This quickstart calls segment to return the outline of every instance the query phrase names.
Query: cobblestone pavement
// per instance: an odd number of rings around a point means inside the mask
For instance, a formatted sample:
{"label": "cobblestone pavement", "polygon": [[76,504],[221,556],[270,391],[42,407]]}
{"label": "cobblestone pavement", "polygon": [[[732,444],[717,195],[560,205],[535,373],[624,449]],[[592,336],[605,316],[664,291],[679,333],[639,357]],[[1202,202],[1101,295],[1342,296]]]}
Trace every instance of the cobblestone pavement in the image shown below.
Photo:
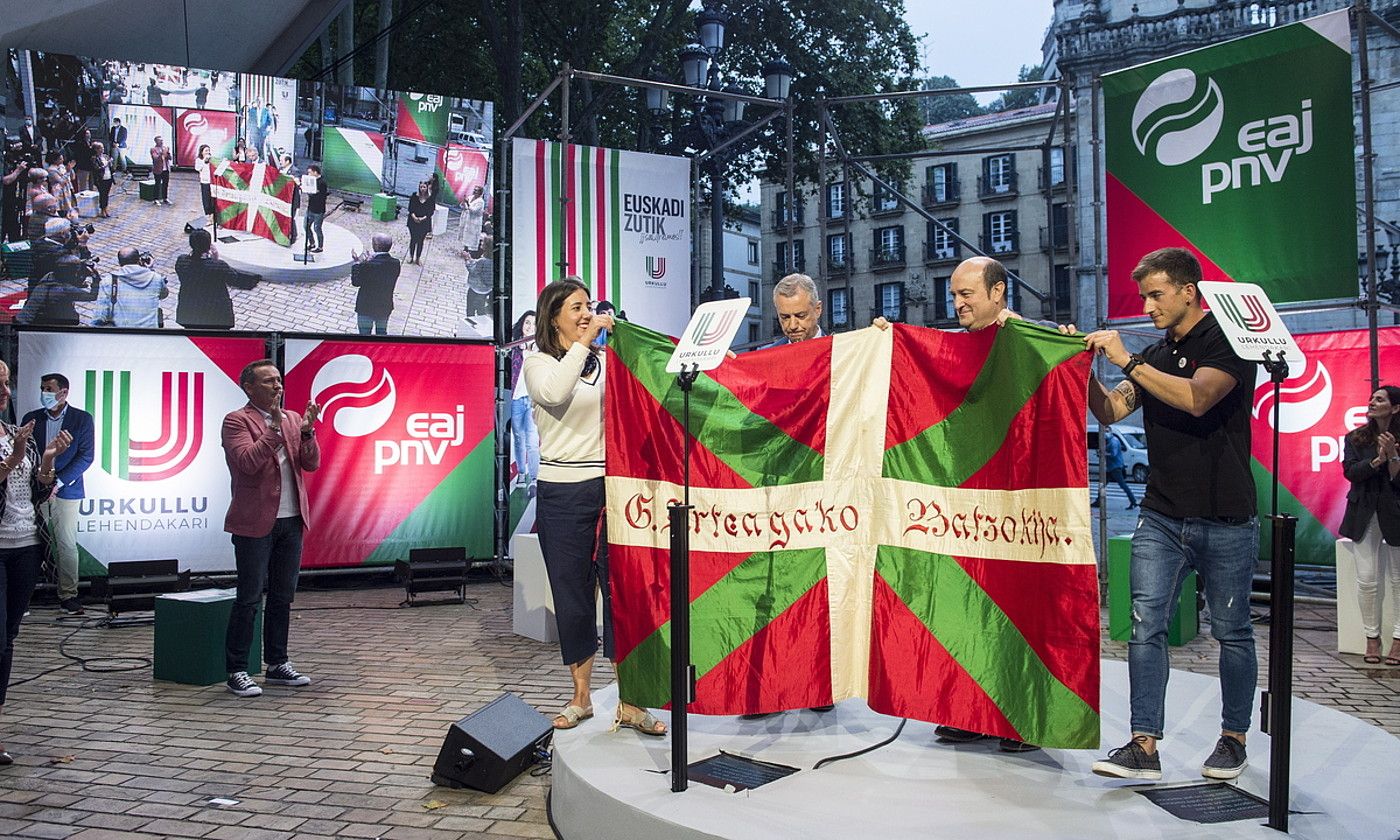
{"label": "cobblestone pavement", "polygon": [[[167,325],[173,328],[180,283],[174,272],[175,257],[189,250],[183,224],[200,216],[200,195],[196,174],[176,171],[172,176],[169,193],[174,206],[158,206],[140,200],[137,182],[120,179],[110,195],[111,219],[83,219],[97,228],[88,245],[100,259],[104,275],[116,266],[116,250],[128,244],[153,253],[154,269],[168,277],[171,294],[163,303]],[[426,241],[422,266],[404,264],[395,291],[395,307],[388,323],[391,335],[490,337],[490,324],[483,317],[480,329],[464,327],[466,289],[464,268],[454,222],[447,231]],[[348,279],[298,284],[259,283],[253,290],[231,290],[237,330],[262,331],[356,333],[354,302],[357,291]],[[408,239],[404,213],[394,222],[375,222],[370,215],[368,199],[359,212],[340,210],[328,216],[327,224],[340,225],[359,237],[366,251],[372,233],[385,232],[394,235],[393,255],[406,260]],[[0,283],[0,295],[21,291],[25,281],[4,281]],[[89,324],[96,304],[79,305],[81,321]],[[332,195],[327,209],[335,208],[338,200]],[[298,237],[302,218],[297,216]],[[293,249],[299,251],[301,239]]]}
{"label": "cobblestone pavement", "polygon": [[[236,699],[220,686],[196,687],[152,681],[149,668],[116,673],[89,673],[71,665],[12,688],[0,731],[17,764],[0,770],[0,837],[109,838],[195,837],[234,840],[336,837],[366,838],[553,837],[545,812],[548,777],[522,776],[496,795],[434,788],[427,778],[447,725],[509,689],[544,712],[559,708],[571,692],[555,647],[512,635],[509,588],[488,581],[467,590],[474,603],[395,610],[402,590],[386,588],[300,592],[293,619],[292,646],[296,666],[316,679],[307,689],[271,688],[260,698]],[[1338,708],[1400,736],[1400,668],[1363,667],[1358,657],[1335,654],[1334,608],[1299,607],[1295,660],[1297,696]],[[21,680],[64,664],[58,648],[86,657],[147,656],[152,648],[151,626],[79,629],[73,619],[58,621],[54,608],[38,605],[17,640],[14,679]],[[1217,647],[1205,634],[1172,654],[1177,668],[1214,674]],[[1125,659],[1126,645],[1104,639],[1104,656]],[[596,671],[596,688],[614,678],[604,661]],[[1261,672],[1266,659],[1267,625],[1259,625]],[[209,804],[217,796],[238,801],[223,808]]]}

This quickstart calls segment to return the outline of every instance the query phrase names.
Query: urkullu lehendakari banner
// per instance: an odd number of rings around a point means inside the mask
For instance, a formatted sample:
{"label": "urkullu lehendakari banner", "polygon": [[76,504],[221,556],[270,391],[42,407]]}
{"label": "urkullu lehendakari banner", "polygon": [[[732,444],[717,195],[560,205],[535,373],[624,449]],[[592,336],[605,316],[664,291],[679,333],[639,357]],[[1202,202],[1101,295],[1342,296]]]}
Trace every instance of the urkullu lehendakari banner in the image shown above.
{"label": "urkullu lehendakari banner", "polygon": [[230,478],[221,443],[222,416],[248,402],[237,380],[244,365],[265,355],[263,339],[21,332],[15,408],[21,414],[39,407],[39,376],[51,372],[63,373],[70,381],[69,403],[94,415],[94,464],[84,473],[85,499],[80,503],[77,528],[81,575],[103,575],[109,562],[174,557],[183,568],[206,572],[234,568],[232,545],[222,527],[230,499]]}
{"label": "urkullu lehendakari banner", "polygon": [[[1089,529],[1085,436],[1087,355],[1080,339],[1014,320],[1005,327],[964,334],[895,324],[888,332],[872,328],[740,356],[699,377],[691,394],[691,623],[698,714],[732,714],[809,707],[859,695],[875,710],[1066,749],[1096,747],[1099,739],[1099,615],[1096,565]],[[673,341],[635,325],[620,324],[610,343],[606,413],[609,560],[620,697],[645,706],[669,703],[670,622],[667,503],[682,495],[682,396],[675,377],[664,372]]]}
{"label": "urkullu lehendakari banner", "polygon": [[1349,11],[1343,10],[1103,76],[1106,137],[1109,317],[1135,317],[1143,311],[1130,272],[1144,253],[1165,246],[1184,246],[1200,257],[1207,279],[1260,283],[1275,303],[1355,297],[1357,291],[1354,151],[1351,82],[1352,62]]}
{"label": "urkullu lehendakari banner", "polygon": [[512,147],[512,288],[514,317],[534,307],[540,289],[550,281],[572,274],[582,277],[596,300],[610,300],[634,322],[671,335],[678,335],[689,319],[691,307],[690,280],[690,167],[685,158],[516,138]]}

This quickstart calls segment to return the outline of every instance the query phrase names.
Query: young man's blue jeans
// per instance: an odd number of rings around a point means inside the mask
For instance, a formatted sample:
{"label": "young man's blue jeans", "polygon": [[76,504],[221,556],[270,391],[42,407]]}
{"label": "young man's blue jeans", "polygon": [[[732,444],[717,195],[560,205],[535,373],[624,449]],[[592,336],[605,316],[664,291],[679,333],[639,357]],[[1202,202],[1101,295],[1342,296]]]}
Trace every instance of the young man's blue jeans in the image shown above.
{"label": "young man's blue jeans", "polygon": [[304,222],[305,232],[307,239],[307,247],[314,248],[324,248],[324,243],[323,223],[326,213],[318,213],[306,212]]}
{"label": "young man's blue jeans", "polygon": [[1165,697],[1170,667],[1166,633],[1186,575],[1195,569],[1209,603],[1212,635],[1220,643],[1219,670],[1222,698],[1222,730],[1246,734],[1250,727],[1257,676],[1257,664],[1249,598],[1258,549],[1257,519],[1223,521],[1197,518],[1175,519],[1151,510],[1143,511],[1133,538],[1130,576],[1133,630],[1129,645],[1131,732],[1163,738]]}
{"label": "young man's blue jeans", "polygon": [[371,335],[372,331],[380,335],[388,335],[387,328],[388,316],[374,316],[361,314],[357,314],[357,324],[359,335]]}
{"label": "young man's blue jeans", "polygon": [[532,414],[531,400],[528,396],[513,398],[511,413],[511,428],[514,456],[518,472],[526,474],[532,478],[537,478],[539,471],[539,451],[536,439],[536,430]]}

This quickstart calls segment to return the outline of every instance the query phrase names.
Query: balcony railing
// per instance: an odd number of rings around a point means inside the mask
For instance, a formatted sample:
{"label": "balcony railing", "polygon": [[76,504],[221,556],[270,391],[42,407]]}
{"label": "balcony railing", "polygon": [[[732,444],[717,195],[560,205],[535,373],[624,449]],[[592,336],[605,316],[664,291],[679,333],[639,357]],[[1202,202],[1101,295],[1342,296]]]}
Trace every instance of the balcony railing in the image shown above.
{"label": "balcony railing", "polygon": [[1038,167],[1038,187],[1042,190],[1060,190],[1065,188],[1066,184],[1066,171],[1064,167],[1061,167],[1048,173],[1045,167]]}
{"label": "balcony railing", "polygon": [[982,200],[1005,198],[1015,198],[1018,194],[1018,174],[1014,169],[999,178],[991,179],[985,176],[978,176],[978,195]]}
{"label": "balcony railing", "polygon": [[[780,206],[771,212],[772,227],[776,229],[784,228],[788,226],[787,215],[785,209]],[[799,225],[803,225],[805,215],[803,205],[795,205],[793,216],[795,220],[794,224]]]}
{"label": "balcony railing", "polygon": [[958,262],[961,258],[961,247],[959,243],[955,242],[940,246],[933,242],[927,242],[925,248],[925,262],[931,264]]}
{"label": "balcony railing", "polygon": [[871,250],[871,271],[879,271],[902,269],[906,266],[905,249],[903,244],[889,246],[884,246]]}
{"label": "balcony railing", "polygon": [[839,255],[828,255],[825,260],[824,270],[826,274],[832,274],[845,273],[850,271],[850,261],[844,253]]}
{"label": "balcony railing", "polygon": [[1013,232],[1008,235],[993,237],[984,234],[979,237],[979,245],[986,253],[996,255],[1011,255],[1019,253],[1019,232]]}
{"label": "balcony railing", "polygon": [[960,199],[960,186],[958,178],[953,178],[941,185],[930,183],[925,184],[922,189],[922,197],[923,205],[929,208],[957,204]]}
{"label": "balcony railing", "polygon": [[772,269],[774,282],[776,282],[789,274],[805,272],[805,257],[799,257],[790,261],[776,260],[773,264]]}
{"label": "balcony railing", "polygon": [[1040,250],[1046,252],[1053,251],[1063,251],[1068,249],[1068,231],[1067,226],[1057,226],[1050,228],[1042,226],[1039,230],[1039,240]]}
{"label": "balcony railing", "polygon": [[895,216],[903,213],[905,209],[904,203],[893,196],[877,196],[871,206],[871,217],[876,218]]}

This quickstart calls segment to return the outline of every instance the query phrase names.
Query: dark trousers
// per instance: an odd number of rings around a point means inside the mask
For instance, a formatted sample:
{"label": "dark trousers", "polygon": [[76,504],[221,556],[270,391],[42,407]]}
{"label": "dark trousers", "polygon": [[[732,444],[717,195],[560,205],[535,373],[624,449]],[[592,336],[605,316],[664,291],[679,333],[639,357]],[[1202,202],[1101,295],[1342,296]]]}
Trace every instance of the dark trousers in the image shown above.
{"label": "dark trousers", "polygon": [[214,215],[216,212],[216,206],[213,199],[211,189],[211,184],[201,183],[201,204],[204,215]]}
{"label": "dark trousers", "polygon": [[324,248],[324,242],[323,224],[326,213],[315,213],[308,211],[305,215],[304,221],[305,233],[307,241],[307,247],[314,248]]}
{"label": "dark trousers", "polygon": [[289,660],[287,650],[291,607],[296,589],[302,552],[303,521],[300,516],[278,518],[268,535],[256,538],[233,535],[237,576],[237,591],[226,634],[226,668],[229,673],[246,672],[256,610],[266,588],[267,595],[263,621],[263,660],[268,670]]}
{"label": "dark trousers", "polygon": [[420,226],[409,225],[410,238],[410,242],[408,251],[410,259],[421,260],[422,252],[425,240],[431,229],[430,225],[427,224]]}
{"label": "dark trousers", "polygon": [[603,650],[606,657],[613,658],[611,606],[607,572],[606,520],[604,514],[604,479],[598,478],[576,483],[537,482],[537,524],[539,539],[553,598],[563,663],[572,665],[593,657],[598,645],[596,622],[596,591],[600,588],[603,601]]}
{"label": "dark trousers", "polygon": [[18,635],[23,617],[38,580],[43,557],[43,547],[37,544],[21,548],[0,549],[0,623],[5,629],[4,647],[0,652],[0,705],[4,704],[11,673],[14,642]]}
{"label": "dark trousers", "polygon": [[163,201],[168,200],[169,171],[154,174],[153,177],[156,187],[156,200]]}
{"label": "dark trousers", "polygon": [[96,179],[95,184],[99,197],[99,204],[101,212],[106,212],[108,208],[109,198],[110,191],[113,183],[112,179]]}

